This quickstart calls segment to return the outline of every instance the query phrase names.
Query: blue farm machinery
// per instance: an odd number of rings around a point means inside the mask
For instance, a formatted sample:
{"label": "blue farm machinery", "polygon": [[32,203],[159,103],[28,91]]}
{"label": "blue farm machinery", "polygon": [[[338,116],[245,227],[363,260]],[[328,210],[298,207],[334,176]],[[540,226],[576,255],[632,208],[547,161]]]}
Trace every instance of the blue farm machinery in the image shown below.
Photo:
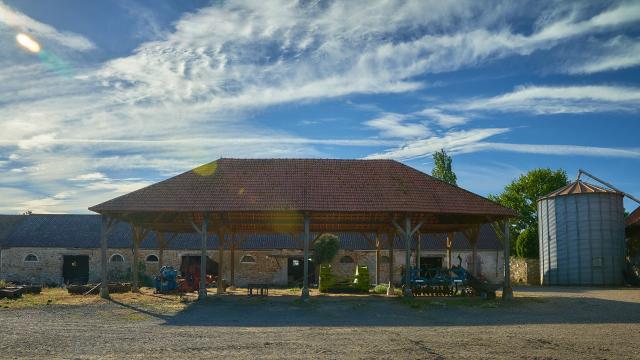
{"label": "blue farm machinery", "polygon": [[178,288],[177,275],[177,271],[173,267],[169,266],[163,266],[160,270],[158,275],[155,278],[155,284],[156,292],[165,294],[176,291]]}
{"label": "blue farm machinery", "polygon": [[502,286],[498,284],[493,284],[475,277],[463,267],[454,267],[450,269],[436,268],[419,271],[415,269],[410,270],[411,289],[414,296],[457,296],[455,295],[467,296],[478,295],[484,298],[495,298],[495,291]]}

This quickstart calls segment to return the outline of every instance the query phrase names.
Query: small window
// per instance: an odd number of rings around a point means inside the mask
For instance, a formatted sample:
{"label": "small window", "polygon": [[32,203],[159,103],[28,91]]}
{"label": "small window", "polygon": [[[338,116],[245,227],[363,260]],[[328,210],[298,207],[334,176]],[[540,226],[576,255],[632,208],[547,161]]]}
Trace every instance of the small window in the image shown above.
{"label": "small window", "polygon": [[113,254],[110,259],[110,262],[116,262],[120,263],[124,262],[124,257],[122,255],[118,254]]}
{"label": "small window", "polygon": [[241,264],[255,264],[256,262],[255,258],[253,256],[249,255],[243,255],[240,261]]}
{"label": "small window", "polygon": [[390,260],[389,256],[381,256],[381,263],[385,264],[390,262]]}
{"label": "small window", "polygon": [[38,257],[34,254],[29,254],[25,257],[24,261],[27,262],[37,262],[39,261]]}
{"label": "small window", "polygon": [[159,259],[157,255],[151,254],[146,257],[146,262],[159,262]]}
{"label": "small window", "polygon": [[346,264],[349,263],[354,263],[354,259],[350,256],[346,255],[340,259],[340,263]]}

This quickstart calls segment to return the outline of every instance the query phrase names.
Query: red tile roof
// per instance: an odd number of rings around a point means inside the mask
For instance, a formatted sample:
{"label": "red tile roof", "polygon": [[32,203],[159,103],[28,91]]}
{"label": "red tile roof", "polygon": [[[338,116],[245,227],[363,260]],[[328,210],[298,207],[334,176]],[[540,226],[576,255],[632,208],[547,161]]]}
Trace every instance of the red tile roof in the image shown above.
{"label": "red tile roof", "polygon": [[636,226],[640,227],[640,207],[639,207],[635,210],[628,216],[627,217],[625,221],[625,225],[628,227],[632,226]]}
{"label": "red tile roof", "polygon": [[284,159],[237,159],[223,158],[171,178],[89,208],[98,213],[126,211],[153,212],[161,211],[192,212],[275,211],[376,212],[411,212],[515,216],[513,211],[461,188],[447,184],[415,169],[393,160]]}

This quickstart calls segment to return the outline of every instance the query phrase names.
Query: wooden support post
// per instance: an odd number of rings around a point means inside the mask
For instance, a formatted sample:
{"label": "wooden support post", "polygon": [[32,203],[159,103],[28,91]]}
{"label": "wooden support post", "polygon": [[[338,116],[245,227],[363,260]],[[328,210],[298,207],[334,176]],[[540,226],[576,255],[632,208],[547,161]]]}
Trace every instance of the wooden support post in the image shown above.
{"label": "wooden support post", "polygon": [[198,295],[198,299],[202,300],[206,299],[207,295],[206,281],[207,251],[208,222],[208,218],[205,213],[203,220],[201,232],[201,247],[200,270],[200,281]]}
{"label": "wooden support post", "polygon": [[234,236],[232,233],[230,240],[231,240],[230,249],[230,288],[231,290],[235,290],[235,265],[236,261],[235,254],[235,248],[236,246]]}
{"label": "wooden support post", "polygon": [[418,272],[418,276],[420,276],[421,268],[421,259],[420,261],[421,253],[421,234],[418,230],[416,233],[416,268]]}
{"label": "wooden support post", "polygon": [[410,260],[410,256],[411,250],[410,252],[411,232],[411,220],[409,216],[405,216],[405,225],[403,233],[405,241],[406,246],[405,263],[405,270],[404,287],[403,296],[411,296],[410,275],[410,271],[411,265]]}
{"label": "wooden support post", "polygon": [[156,231],[156,238],[158,242],[159,252],[158,264],[160,270],[164,265],[164,252],[166,245],[165,237],[163,232],[160,232]]}
{"label": "wooden support post", "polygon": [[224,252],[225,232],[223,228],[218,229],[219,248],[218,257],[219,258],[218,265],[218,273],[217,290],[217,294],[220,295],[224,293]]}
{"label": "wooden support post", "polygon": [[132,292],[139,292],[139,262],[140,250],[141,236],[140,232],[141,228],[135,225],[132,225],[133,245],[133,259],[131,268],[132,274],[132,289],[131,287]]}
{"label": "wooden support post", "polygon": [[471,273],[474,277],[479,275],[478,256],[477,240],[479,235],[479,231],[480,227],[478,226],[465,230],[464,233],[470,243],[472,247],[472,260]]}
{"label": "wooden support post", "polygon": [[300,295],[304,298],[309,296],[308,279],[308,267],[309,253],[310,231],[310,217],[308,213],[304,213],[304,221],[303,252],[304,256],[303,263],[303,271],[304,275],[303,282],[303,287]]}
{"label": "wooden support post", "polygon": [[375,283],[378,284],[380,283],[380,274],[381,252],[381,244],[380,233],[376,232],[375,244],[376,248],[376,261],[375,265],[376,267],[375,272],[376,270],[375,277]]}
{"label": "wooden support post", "polygon": [[448,232],[450,233],[447,233],[446,245],[447,255],[448,267],[450,270],[453,266],[452,261],[452,244],[454,239],[455,233],[453,232]]}
{"label": "wooden support post", "polygon": [[109,279],[108,278],[108,258],[107,254],[108,248],[108,235],[111,230],[115,224],[115,221],[103,215],[101,217],[101,277],[100,296],[105,299],[110,299],[108,288]]}
{"label": "wooden support post", "polygon": [[503,246],[504,250],[504,278],[503,291],[502,296],[503,300],[509,300],[513,299],[513,291],[511,286],[510,275],[510,234],[509,221],[508,219],[504,221],[504,242]]}
{"label": "wooden support post", "polygon": [[395,233],[390,230],[387,233],[387,238],[389,249],[389,264],[388,262],[389,270],[389,283],[387,291],[387,296],[391,296],[395,295],[394,276],[394,245]]}

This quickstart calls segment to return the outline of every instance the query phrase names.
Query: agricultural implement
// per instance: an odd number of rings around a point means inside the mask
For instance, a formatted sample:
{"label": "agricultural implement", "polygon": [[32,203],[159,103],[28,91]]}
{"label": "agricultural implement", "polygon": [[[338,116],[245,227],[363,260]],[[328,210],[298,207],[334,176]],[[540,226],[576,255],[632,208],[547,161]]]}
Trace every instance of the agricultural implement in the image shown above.
{"label": "agricultural implement", "polygon": [[478,295],[484,298],[495,298],[495,291],[502,286],[499,284],[492,284],[487,281],[476,278],[464,268],[455,266],[451,269],[435,268],[422,271],[415,269],[410,270],[411,289],[414,296],[471,296]]}

